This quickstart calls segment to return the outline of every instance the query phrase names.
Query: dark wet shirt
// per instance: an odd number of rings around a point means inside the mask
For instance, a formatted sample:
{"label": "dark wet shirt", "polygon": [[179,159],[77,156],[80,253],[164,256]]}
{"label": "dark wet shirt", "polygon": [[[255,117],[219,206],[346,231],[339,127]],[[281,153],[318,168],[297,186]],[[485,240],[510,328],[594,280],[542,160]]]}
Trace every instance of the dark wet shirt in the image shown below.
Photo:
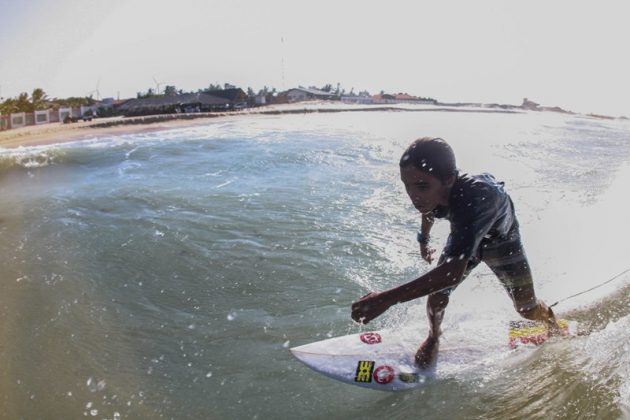
{"label": "dark wet shirt", "polygon": [[447,207],[439,206],[432,211],[435,218],[444,218],[450,221],[451,232],[443,252],[445,256],[469,258],[478,255],[479,246],[484,241],[489,242],[506,239],[511,230],[518,227],[512,202],[509,196],[505,191],[503,182],[497,182],[492,175],[485,173],[479,175],[460,174],[451,190]]}

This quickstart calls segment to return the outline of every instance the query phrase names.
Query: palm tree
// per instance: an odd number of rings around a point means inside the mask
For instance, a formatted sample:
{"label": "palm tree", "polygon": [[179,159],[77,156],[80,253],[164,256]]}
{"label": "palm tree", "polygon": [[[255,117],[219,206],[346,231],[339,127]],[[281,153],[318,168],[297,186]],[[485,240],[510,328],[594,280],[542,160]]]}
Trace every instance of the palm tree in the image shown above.
{"label": "palm tree", "polygon": [[31,112],[35,109],[33,109],[33,104],[29,101],[29,97],[27,93],[23,92],[18,96],[16,100],[17,112]]}
{"label": "palm tree", "polygon": [[173,96],[177,95],[177,90],[175,86],[171,85],[166,85],[164,89],[164,95],[167,96]]}
{"label": "palm tree", "polygon": [[48,99],[46,94],[43,89],[39,88],[35,88],[37,89],[34,89],[31,95],[31,103],[34,110],[45,109],[46,107],[46,103]]}
{"label": "palm tree", "polygon": [[17,104],[16,99],[12,98],[7,98],[4,102],[0,104],[0,114],[5,115],[10,115],[8,114],[19,112],[19,110]]}

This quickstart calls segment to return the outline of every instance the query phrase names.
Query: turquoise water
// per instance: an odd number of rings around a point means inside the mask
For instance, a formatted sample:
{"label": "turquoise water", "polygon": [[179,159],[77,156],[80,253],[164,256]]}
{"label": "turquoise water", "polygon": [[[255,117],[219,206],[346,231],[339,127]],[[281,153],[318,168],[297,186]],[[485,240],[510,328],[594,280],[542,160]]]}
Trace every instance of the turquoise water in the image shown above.
{"label": "turquoise water", "polygon": [[[420,221],[398,178],[397,159],[410,141],[422,135],[444,136],[454,147],[461,170],[474,173],[488,171],[503,180],[515,201],[539,296],[549,303],[597,285],[630,266],[627,254],[630,166],[630,124],[554,114],[498,114],[430,112],[369,112],[231,118],[198,126],[141,134],[99,138],[63,145],[0,151],[0,373],[0,418],[260,418],[628,418],[630,390],[628,275],[558,306],[558,312],[581,321],[591,332],[589,336],[552,343],[539,349],[507,350],[507,322],[517,317],[497,281],[481,267],[454,293],[444,324],[444,346],[481,346],[487,353],[481,360],[422,390],[392,395],[340,384],[310,371],[290,356],[289,347],[362,330],[348,317],[351,301],[370,290],[382,290],[418,276],[431,268],[420,259],[414,235]],[[398,327],[417,331],[419,343],[427,331],[423,299],[390,309],[369,328]],[[434,228],[439,249],[449,232],[443,222]]]}

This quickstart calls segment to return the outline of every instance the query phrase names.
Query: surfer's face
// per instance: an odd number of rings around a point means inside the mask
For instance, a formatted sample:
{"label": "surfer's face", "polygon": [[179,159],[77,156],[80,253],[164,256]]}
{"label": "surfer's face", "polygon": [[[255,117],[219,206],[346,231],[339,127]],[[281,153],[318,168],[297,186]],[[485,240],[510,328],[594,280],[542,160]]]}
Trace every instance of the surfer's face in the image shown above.
{"label": "surfer's face", "polygon": [[414,206],[417,210],[424,214],[429,213],[439,205],[447,206],[448,202],[448,195],[456,177],[451,176],[444,182],[432,175],[417,168],[411,165],[401,168],[401,179]]}

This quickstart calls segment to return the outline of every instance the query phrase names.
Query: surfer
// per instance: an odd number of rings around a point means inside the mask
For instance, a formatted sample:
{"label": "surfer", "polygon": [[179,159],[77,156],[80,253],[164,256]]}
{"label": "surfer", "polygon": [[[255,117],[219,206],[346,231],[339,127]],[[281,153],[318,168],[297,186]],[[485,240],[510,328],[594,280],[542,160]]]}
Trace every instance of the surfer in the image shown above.
{"label": "surfer", "polygon": [[454,152],[447,142],[439,138],[420,138],[412,143],[403,154],[400,160],[401,179],[414,206],[422,215],[421,229],[417,234],[421,255],[428,263],[432,263],[434,251],[430,245],[430,232],[436,218],[450,221],[450,235],[435,268],[418,278],[400,286],[381,292],[371,292],[352,303],[352,319],[366,324],[380,315],[393,305],[428,295],[427,312],[429,323],[429,334],[415,355],[416,364],[421,368],[431,367],[436,360],[441,332],[440,328],[451,293],[480,262],[484,262],[498,278],[512,300],[516,311],[526,319],[542,321],[551,335],[558,334],[560,330],[552,311],[545,303],[536,298],[530,268],[522,245],[513,203],[502,182],[497,182],[491,174],[471,175],[458,172]]}

